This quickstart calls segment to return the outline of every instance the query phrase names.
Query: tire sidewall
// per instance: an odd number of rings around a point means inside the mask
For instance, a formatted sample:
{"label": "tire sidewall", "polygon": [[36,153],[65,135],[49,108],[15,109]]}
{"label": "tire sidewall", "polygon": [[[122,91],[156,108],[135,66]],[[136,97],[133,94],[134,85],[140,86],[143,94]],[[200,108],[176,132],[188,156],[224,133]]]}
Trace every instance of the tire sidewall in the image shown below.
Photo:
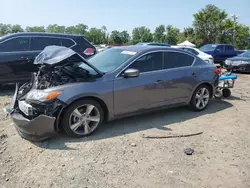
{"label": "tire sidewall", "polygon": [[[77,101],[76,101],[67,107],[62,114],[61,120],[61,124],[63,128],[68,135],[72,137],[82,137],[90,135],[96,131],[103,122],[104,117],[104,113],[103,109],[100,104],[96,101],[92,99],[82,99]],[[75,132],[71,130],[69,123],[69,119],[71,114],[76,108],[81,106],[85,104],[88,104],[93,105],[99,110],[100,116],[100,121],[95,129],[91,132],[87,134],[83,135],[76,134]]]}

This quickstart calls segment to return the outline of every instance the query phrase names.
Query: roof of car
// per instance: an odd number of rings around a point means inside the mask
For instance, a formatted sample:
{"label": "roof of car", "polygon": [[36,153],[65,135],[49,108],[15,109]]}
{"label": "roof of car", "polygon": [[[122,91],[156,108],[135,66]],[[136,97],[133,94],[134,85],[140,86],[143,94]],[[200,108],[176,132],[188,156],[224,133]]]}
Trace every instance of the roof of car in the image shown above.
{"label": "roof of car", "polygon": [[152,51],[163,50],[169,50],[179,52],[184,52],[181,49],[173,48],[165,46],[161,46],[141,45],[132,45],[130,46],[124,46],[114,47],[112,48],[117,48],[128,51],[133,51],[139,53],[143,53]]}
{"label": "roof of car", "polygon": [[173,46],[173,48],[187,48],[194,49],[196,47],[186,46]]}
{"label": "roof of car", "polygon": [[164,46],[172,46],[170,44],[164,43],[150,42],[140,42],[135,45],[151,45]]}
{"label": "roof of car", "polygon": [[82,36],[84,35],[71,34],[59,33],[55,33],[39,32],[18,32],[20,33],[15,33],[6,35],[2,37],[2,39],[16,36],[38,36],[36,35],[42,36],[46,36],[61,37],[77,37]]}

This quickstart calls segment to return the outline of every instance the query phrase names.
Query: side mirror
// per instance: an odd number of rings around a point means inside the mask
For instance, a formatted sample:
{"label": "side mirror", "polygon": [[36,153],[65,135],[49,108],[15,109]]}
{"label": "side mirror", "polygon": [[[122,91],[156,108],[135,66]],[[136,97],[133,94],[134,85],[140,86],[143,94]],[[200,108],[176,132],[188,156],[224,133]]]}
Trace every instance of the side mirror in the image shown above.
{"label": "side mirror", "polygon": [[140,73],[139,74],[139,70],[131,68],[126,70],[125,71],[122,75],[123,77],[128,78],[134,77],[138,77]]}
{"label": "side mirror", "polygon": [[215,49],[215,52],[220,52],[220,49],[216,48],[218,49]]}

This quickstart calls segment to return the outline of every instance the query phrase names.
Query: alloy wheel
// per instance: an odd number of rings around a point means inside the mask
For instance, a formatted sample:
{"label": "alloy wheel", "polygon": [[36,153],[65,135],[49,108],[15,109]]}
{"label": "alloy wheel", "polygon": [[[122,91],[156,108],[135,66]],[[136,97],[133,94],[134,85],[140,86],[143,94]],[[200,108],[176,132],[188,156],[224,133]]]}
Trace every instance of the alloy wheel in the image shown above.
{"label": "alloy wheel", "polygon": [[89,134],[94,131],[97,127],[101,119],[99,110],[98,109],[98,108],[91,104],[86,104],[76,108],[71,114],[69,120],[69,125],[71,130],[75,133],[79,135],[85,135]]}
{"label": "alloy wheel", "polygon": [[204,109],[207,105],[209,101],[210,94],[208,89],[203,87],[201,88],[197,91],[197,92],[195,96],[195,104],[197,108],[201,110],[202,109]]}

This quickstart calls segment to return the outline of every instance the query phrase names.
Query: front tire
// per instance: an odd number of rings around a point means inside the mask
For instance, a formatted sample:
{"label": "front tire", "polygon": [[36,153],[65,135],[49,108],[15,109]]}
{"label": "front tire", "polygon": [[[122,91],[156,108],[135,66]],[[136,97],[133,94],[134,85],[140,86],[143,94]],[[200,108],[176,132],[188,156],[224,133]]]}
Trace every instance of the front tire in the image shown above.
{"label": "front tire", "polygon": [[206,85],[202,84],[204,85],[200,85],[194,92],[190,102],[190,108],[194,111],[201,111],[205,109],[208,105],[211,97],[211,93],[210,88]]}
{"label": "front tire", "polygon": [[93,133],[103,122],[104,117],[104,113],[102,108],[100,104],[96,101],[91,99],[84,99],[74,102],[65,110],[61,119],[62,126],[67,134],[71,137],[81,137],[89,135]]}

